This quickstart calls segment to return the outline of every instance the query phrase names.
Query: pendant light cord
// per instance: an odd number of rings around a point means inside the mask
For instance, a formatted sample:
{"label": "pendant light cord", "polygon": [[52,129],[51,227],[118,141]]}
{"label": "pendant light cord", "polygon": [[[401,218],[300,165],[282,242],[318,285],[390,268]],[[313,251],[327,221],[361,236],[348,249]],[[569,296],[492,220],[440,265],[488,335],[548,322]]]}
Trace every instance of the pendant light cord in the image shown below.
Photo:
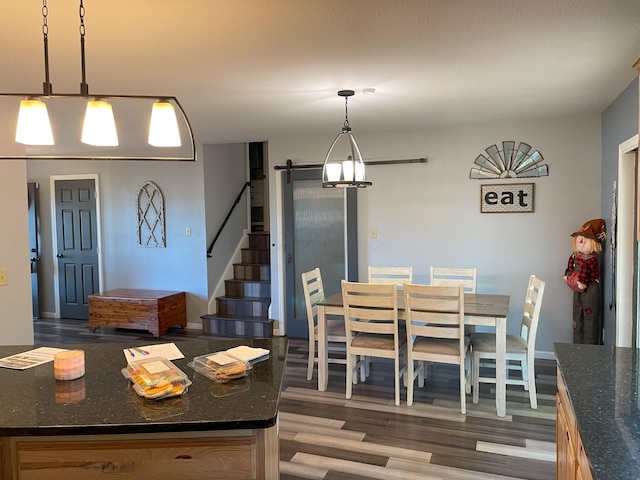
{"label": "pendant light cord", "polygon": [[84,22],[85,10],[83,3],[83,0],[80,0],[79,9],[80,26],[79,27],[80,36],[81,58],[81,67],[82,81],[80,86],[81,88],[81,95],[85,96],[89,96],[88,85],[86,82],[86,75],[85,52],[85,26]]}
{"label": "pendant light cord", "polygon": [[44,48],[45,79],[45,82],[43,82],[43,92],[46,97],[52,95],[52,84],[50,83],[49,66],[48,43],[48,9],[46,0],[43,0],[42,10],[43,22],[42,28]]}

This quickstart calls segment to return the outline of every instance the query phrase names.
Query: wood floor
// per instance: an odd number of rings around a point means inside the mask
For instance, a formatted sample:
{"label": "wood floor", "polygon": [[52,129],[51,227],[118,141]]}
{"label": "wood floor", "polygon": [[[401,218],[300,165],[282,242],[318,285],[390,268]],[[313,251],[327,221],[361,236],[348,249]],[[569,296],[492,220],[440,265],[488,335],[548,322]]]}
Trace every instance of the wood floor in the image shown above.
{"label": "wood floor", "polygon": [[[365,383],[354,384],[352,400],[344,399],[345,383],[344,365],[330,364],[329,384],[326,392],[317,392],[317,371],[311,381],[306,381],[307,341],[291,339],[280,407],[280,455],[282,480],[320,479],[333,480],[404,479],[408,480],[521,479],[555,479],[555,413],[556,371],[554,361],[537,361],[538,410],[529,409],[528,394],[519,386],[507,386],[507,415],[503,418],[496,417],[494,392],[491,385],[481,384],[480,401],[476,406],[467,395],[467,415],[461,415],[459,411],[457,368],[439,365],[429,367],[427,383],[423,389],[415,388],[413,407],[406,407],[406,390],[403,388],[402,406],[394,406],[392,361],[374,360],[370,376]],[[41,319],[34,322],[36,344],[110,342],[136,338],[152,344],[156,341],[148,332],[104,328],[89,334],[86,321]],[[173,328],[160,340],[173,341],[203,337],[201,331]]]}

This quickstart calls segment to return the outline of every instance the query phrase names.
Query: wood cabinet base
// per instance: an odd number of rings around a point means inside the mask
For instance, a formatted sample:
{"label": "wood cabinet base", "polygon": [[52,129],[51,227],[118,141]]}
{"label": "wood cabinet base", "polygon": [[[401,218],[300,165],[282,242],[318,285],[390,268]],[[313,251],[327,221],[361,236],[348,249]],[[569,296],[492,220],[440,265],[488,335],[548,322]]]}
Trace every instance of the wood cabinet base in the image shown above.
{"label": "wood cabinet base", "polygon": [[89,295],[89,328],[92,333],[100,326],[106,326],[118,328],[148,330],[157,338],[166,333],[169,327],[176,325],[186,327],[186,292],[177,292],[150,290],[124,289],[118,289],[97,294]]}
{"label": "wood cabinet base", "polygon": [[2,448],[2,479],[39,480],[67,480],[105,478],[160,478],[164,480],[217,479],[263,479],[270,480],[279,478],[279,459],[278,424],[264,430],[247,430],[142,434],[60,436],[34,437],[0,437]]}
{"label": "wood cabinet base", "polygon": [[558,390],[556,404],[556,452],[557,456],[556,475],[556,480],[592,480],[592,477],[588,459],[585,453],[577,426],[574,414],[560,370],[557,370],[557,384]]}

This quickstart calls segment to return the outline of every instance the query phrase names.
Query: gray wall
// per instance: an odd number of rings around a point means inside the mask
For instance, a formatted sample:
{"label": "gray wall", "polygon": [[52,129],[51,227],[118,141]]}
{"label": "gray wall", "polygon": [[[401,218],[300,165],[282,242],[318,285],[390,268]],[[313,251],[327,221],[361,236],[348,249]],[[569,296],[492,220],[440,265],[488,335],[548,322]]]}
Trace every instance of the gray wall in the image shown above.
{"label": "gray wall", "polygon": [[601,186],[602,196],[601,200],[602,208],[602,216],[607,222],[609,238],[602,256],[601,266],[603,277],[604,300],[603,304],[605,337],[605,345],[615,345],[615,308],[612,304],[612,298],[614,294],[612,290],[611,254],[610,247],[612,219],[613,183],[618,177],[618,150],[619,144],[638,134],[639,128],[638,124],[639,88],[637,77],[608,107],[602,114],[602,167],[601,171],[602,181]]}

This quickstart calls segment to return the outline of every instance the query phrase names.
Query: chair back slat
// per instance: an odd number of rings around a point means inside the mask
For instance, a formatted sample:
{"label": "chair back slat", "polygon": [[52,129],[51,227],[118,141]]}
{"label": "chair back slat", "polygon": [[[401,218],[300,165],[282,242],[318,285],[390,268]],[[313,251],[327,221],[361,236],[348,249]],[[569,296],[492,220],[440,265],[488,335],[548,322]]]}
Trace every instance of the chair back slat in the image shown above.
{"label": "chair back slat", "polygon": [[461,284],[464,288],[464,291],[468,293],[476,293],[477,277],[477,268],[458,268],[436,267],[430,267],[431,285],[442,286],[452,286]]}
{"label": "chair back slat", "polygon": [[407,267],[386,267],[368,266],[368,283],[393,283],[397,285],[400,285],[404,283],[412,283],[413,279],[411,266]]}

